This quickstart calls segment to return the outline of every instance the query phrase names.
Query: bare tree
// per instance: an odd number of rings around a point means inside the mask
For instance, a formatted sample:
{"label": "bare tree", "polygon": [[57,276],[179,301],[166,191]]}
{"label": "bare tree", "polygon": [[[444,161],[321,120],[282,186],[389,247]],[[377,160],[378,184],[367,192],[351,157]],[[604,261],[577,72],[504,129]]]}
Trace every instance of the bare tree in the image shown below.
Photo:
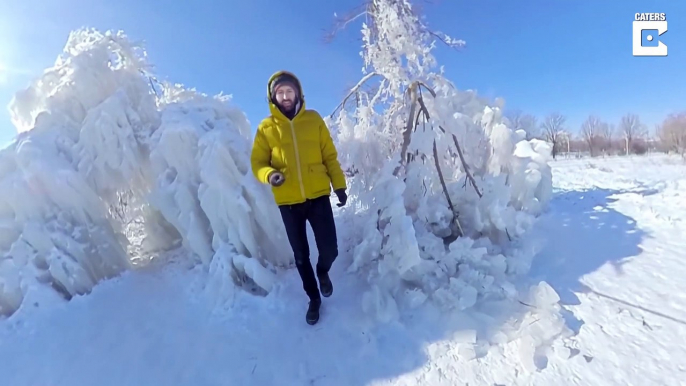
{"label": "bare tree", "polygon": [[526,114],[519,110],[511,110],[505,113],[505,116],[509,121],[513,130],[524,130],[526,133],[526,139],[528,140],[540,137],[540,132],[538,128],[538,123],[536,117],[530,114]]}
{"label": "bare tree", "polygon": [[558,112],[554,112],[545,117],[541,125],[542,130],[543,128],[543,135],[546,141],[553,145],[552,154],[555,159],[559,150],[560,140],[564,129],[563,126],[566,121],[566,117]]}
{"label": "bare tree", "polygon": [[605,140],[604,151],[608,153],[614,154],[614,150],[613,139],[616,133],[616,126],[613,124],[606,124],[604,127],[604,134]]}
{"label": "bare tree", "polygon": [[686,156],[686,112],[682,112],[675,114],[670,114],[663,122],[658,131],[658,137],[662,145],[666,150],[677,152],[683,156]]}
{"label": "bare tree", "polygon": [[607,125],[602,122],[598,116],[590,115],[582,124],[581,129],[581,133],[587,145],[592,156],[596,156],[599,149],[602,145],[605,139],[607,128],[606,130]]}
{"label": "bare tree", "polygon": [[620,129],[622,136],[623,134],[625,145],[625,154],[629,155],[633,142],[637,138],[642,138],[645,134],[645,127],[640,121],[639,117],[635,114],[626,114],[621,118]]}
{"label": "bare tree", "polygon": [[579,134],[578,138],[572,135],[570,135],[570,153],[580,153],[586,151],[587,146],[580,133]]}
{"label": "bare tree", "polygon": [[571,152],[571,145],[573,138],[573,134],[569,132],[566,130],[561,130],[559,134],[560,141],[560,145],[565,148],[566,148],[566,152],[567,154]]}

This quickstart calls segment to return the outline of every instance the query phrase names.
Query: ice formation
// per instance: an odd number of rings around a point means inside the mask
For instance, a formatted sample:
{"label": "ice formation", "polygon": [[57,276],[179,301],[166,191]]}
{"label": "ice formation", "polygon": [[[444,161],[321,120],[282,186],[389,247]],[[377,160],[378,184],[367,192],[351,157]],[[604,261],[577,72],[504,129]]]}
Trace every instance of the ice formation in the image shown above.
{"label": "ice formation", "polygon": [[[290,265],[290,256],[279,245],[286,239],[270,191],[253,179],[249,166],[249,147],[250,126],[244,114],[231,105],[228,96],[211,97],[179,85],[156,81],[144,49],[122,33],[82,29],[73,32],[56,62],[26,88],[17,93],[10,106],[12,120],[20,134],[12,144],[0,152],[0,182],[4,188],[0,203],[0,314],[12,314],[28,299],[59,294],[68,299],[87,292],[100,280],[112,277],[164,250],[183,245],[226,286],[240,285],[247,280],[266,291],[271,288],[274,268]],[[231,254],[228,265],[212,264],[217,255],[225,256]]]}

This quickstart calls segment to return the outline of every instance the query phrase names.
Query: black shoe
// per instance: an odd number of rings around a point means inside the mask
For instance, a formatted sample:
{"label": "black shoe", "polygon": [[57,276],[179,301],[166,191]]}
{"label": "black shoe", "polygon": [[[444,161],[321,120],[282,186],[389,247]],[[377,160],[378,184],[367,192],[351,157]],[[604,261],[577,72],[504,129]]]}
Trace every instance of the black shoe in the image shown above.
{"label": "black shoe", "polygon": [[319,319],[319,312],[321,304],[321,299],[317,299],[315,300],[311,300],[306,314],[306,320],[308,324],[313,325],[317,323]]}
{"label": "black shoe", "polygon": [[333,291],[333,286],[331,281],[327,273],[326,273],[319,275],[320,290],[322,295],[322,296],[327,297],[331,296]]}

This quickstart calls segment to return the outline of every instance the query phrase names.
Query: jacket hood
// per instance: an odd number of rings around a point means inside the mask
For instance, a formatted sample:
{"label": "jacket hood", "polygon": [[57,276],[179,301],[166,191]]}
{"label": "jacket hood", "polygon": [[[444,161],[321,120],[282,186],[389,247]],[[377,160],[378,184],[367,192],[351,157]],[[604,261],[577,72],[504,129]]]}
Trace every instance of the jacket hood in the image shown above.
{"label": "jacket hood", "polygon": [[283,70],[277,72],[270,76],[267,85],[267,98],[269,106],[270,111],[272,115],[277,115],[280,117],[285,118],[284,114],[280,110],[273,101],[271,93],[271,86],[273,81],[278,77],[285,74],[290,76],[296,81],[296,85],[298,89],[300,102],[300,109],[296,115],[300,115],[301,112],[305,110],[305,99],[301,83],[298,77],[292,73],[288,71]]}

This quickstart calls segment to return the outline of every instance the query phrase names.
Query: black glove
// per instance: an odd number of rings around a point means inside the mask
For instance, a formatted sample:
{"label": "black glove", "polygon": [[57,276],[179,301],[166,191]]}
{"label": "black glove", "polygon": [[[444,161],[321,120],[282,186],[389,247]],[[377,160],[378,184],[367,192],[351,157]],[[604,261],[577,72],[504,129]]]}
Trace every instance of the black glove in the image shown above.
{"label": "black glove", "polygon": [[336,206],[341,207],[345,205],[347,201],[347,195],[345,191],[345,189],[339,189],[334,191],[334,193],[337,195],[339,202]]}
{"label": "black glove", "polygon": [[268,179],[270,184],[271,185],[275,187],[281,186],[285,181],[285,177],[284,176],[281,172],[275,171],[270,174]]}

